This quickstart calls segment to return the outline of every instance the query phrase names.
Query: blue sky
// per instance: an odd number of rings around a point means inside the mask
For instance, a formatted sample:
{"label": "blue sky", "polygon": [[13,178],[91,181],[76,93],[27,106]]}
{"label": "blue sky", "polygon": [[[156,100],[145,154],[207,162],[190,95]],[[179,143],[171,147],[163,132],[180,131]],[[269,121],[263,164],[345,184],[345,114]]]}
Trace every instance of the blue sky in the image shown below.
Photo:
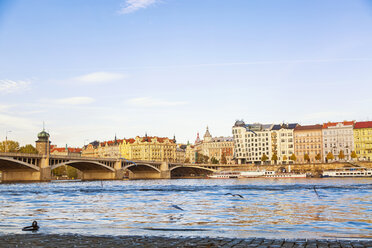
{"label": "blue sky", "polygon": [[172,137],[174,133],[179,142],[195,141],[197,131],[203,135],[207,124],[213,136],[228,136],[236,119],[243,119],[247,122],[278,123],[283,121],[307,124],[347,120],[372,120],[372,0],[232,0],[228,1],[216,0],[82,0],[67,1],[56,0],[0,0],[0,140],[4,139],[6,130],[11,130],[8,136],[22,144],[33,143],[44,122],[54,144],[80,146],[89,141],[112,139],[116,133],[119,138],[127,138],[145,134]]}

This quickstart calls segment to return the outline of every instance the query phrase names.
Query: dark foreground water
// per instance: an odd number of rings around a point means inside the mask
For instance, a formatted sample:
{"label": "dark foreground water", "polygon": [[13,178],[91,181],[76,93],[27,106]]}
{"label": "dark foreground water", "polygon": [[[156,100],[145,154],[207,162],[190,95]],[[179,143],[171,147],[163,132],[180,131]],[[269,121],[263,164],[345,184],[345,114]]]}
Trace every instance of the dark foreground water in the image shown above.
{"label": "dark foreground water", "polygon": [[[25,184],[0,184],[0,234],[20,233],[23,226],[29,225],[36,219],[41,227],[39,233],[70,233],[92,235],[160,235],[171,236],[175,235],[241,238],[254,237],[279,238],[372,238],[372,179],[245,179],[211,180],[199,179],[201,180],[149,180],[127,181],[63,182]],[[227,195],[226,193],[239,194],[245,197]]]}

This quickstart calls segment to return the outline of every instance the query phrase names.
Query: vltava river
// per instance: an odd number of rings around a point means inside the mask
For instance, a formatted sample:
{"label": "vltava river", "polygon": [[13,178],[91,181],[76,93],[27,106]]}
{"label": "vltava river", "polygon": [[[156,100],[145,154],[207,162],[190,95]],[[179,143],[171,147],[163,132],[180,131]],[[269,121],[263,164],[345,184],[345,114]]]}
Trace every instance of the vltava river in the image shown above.
{"label": "vltava river", "polygon": [[[195,236],[228,237],[305,238],[372,238],[372,179],[240,179],[214,180],[148,180],[126,181],[64,182],[21,184],[0,184],[0,234],[13,233],[22,233],[21,228],[30,224],[36,219],[41,227],[38,233],[70,233],[94,235],[172,235]],[[226,193],[239,194],[245,197],[226,195]],[[314,185],[318,196],[313,190]]]}

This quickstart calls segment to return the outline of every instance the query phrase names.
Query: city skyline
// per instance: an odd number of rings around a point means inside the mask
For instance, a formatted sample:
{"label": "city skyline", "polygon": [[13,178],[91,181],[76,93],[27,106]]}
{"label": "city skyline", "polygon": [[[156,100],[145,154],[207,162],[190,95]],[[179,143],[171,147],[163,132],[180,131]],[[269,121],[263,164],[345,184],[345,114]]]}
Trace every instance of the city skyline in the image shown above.
{"label": "city skyline", "polygon": [[237,119],[250,123],[255,122],[268,123],[297,122],[303,125],[345,120],[372,121],[371,99],[372,33],[372,4],[368,1],[316,1],[311,3],[292,1],[273,1],[265,2],[236,0],[233,4],[222,1],[132,0],[113,0],[84,2],[40,1],[33,3],[26,1],[0,1],[0,139],[4,141],[7,130],[9,139],[18,141],[22,144],[33,144],[44,122],[54,144],[80,147],[87,141],[113,139],[115,134],[121,138],[147,134],[163,137],[176,137],[181,143],[192,142],[198,132],[203,134],[207,125],[214,136],[231,136],[231,128]]}

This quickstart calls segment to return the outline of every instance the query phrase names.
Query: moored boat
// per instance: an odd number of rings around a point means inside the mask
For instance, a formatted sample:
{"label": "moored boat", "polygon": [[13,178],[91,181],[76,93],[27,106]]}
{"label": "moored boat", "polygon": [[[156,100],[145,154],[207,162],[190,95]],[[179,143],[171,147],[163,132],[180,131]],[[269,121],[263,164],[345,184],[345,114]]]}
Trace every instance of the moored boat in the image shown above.
{"label": "moored boat", "polygon": [[209,175],[208,174],[208,178],[217,179],[226,179],[237,178],[241,178],[241,172],[239,171],[222,171],[218,172],[214,172],[213,174]]}
{"label": "moored boat", "polygon": [[241,173],[241,177],[246,178],[252,178],[263,177],[265,175],[265,171],[262,171],[259,170],[255,171],[242,171]]}
{"label": "moored boat", "polygon": [[362,167],[350,167],[346,168],[340,168],[332,170],[323,171],[322,176],[323,177],[372,177],[372,169],[370,169]]}
{"label": "moored boat", "polygon": [[274,171],[266,171],[264,177],[267,178],[306,178],[307,176],[307,174],[305,173],[299,173],[285,172],[277,173]]}

